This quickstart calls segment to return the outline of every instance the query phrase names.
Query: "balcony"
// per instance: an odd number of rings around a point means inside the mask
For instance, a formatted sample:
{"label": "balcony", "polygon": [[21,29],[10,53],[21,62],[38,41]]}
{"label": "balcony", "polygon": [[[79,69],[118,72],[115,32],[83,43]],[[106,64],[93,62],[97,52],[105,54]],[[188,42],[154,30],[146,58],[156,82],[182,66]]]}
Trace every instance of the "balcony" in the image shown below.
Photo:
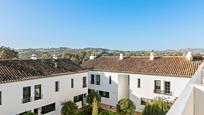
{"label": "balcony", "polygon": [[32,98],[33,97],[25,97],[27,98],[23,98],[22,101],[23,105],[25,103],[31,102]]}
{"label": "balcony", "polygon": [[42,93],[41,95],[36,96],[35,95],[34,100],[39,100],[43,98],[43,97]]}
{"label": "balcony", "polygon": [[154,89],[153,92],[157,94],[162,94],[162,90],[158,89]]}
{"label": "balcony", "polygon": [[154,89],[153,92],[157,94],[160,94],[172,96],[173,94],[173,92],[171,91],[162,90],[158,89]]}

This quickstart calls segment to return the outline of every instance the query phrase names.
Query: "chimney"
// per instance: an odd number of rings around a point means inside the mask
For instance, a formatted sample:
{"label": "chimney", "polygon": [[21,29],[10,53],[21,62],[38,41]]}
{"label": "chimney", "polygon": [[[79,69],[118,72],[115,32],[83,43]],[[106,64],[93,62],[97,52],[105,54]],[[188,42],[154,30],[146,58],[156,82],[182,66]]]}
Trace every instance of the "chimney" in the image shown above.
{"label": "chimney", "polygon": [[119,60],[123,60],[124,57],[122,53],[120,53],[120,55]]}
{"label": "chimney", "polygon": [[154,60],[154,53],[152,51],[150,54],[150,60]]}
{"label": "chimney", "polygon": [[192,52],[189,51],[186,56],[186,59],[190,61],[194,60],[193,59],[193,57]]}
{"label": "chimney", "polygon": [[53,59],[54,63],[54,67],[57,68],[58,68],[58,64],[57,59],[59,58],[55,55],[52,56],[52,57],[54,60]]}
{"label": "chimney", "polygon": [[92,54],[91,55],[89,58],[91,60],[95,59],[97,57]]}
{"label": "chimney", "polygon": [[31,57],[32,60],[37,60],[37,55],[36,54],[32,54]]}
{"label": "chimney", "polygon": [[55,55],[53,55],[53,59],[57,60],[59,58]]}

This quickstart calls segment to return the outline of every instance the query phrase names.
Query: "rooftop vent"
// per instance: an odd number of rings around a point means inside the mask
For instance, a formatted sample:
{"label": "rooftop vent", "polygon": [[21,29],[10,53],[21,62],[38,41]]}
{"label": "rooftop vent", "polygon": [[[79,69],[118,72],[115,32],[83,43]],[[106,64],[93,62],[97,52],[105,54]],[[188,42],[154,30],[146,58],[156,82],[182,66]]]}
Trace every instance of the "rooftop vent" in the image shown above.
{"label": "rooftop vent", "polygon": [[90,58],[89,56],[90,60],[96,59],[95,58],[97,57],[93,54],[91,54]]}
{"label": "rooftop vent", "polygon": [[123,54],[121,52],[120,55],[119,60],[123,60],[124,58]]}
{"label": "rooftop vent", "polygon": [[37,55],[36,54],[32,54],[31,57],[32,60],[37,60]]}
{"label": "rooftop vent", "polygon": [[155,56],[154,58],[154,53],[152,51],[150,54],[150,60],[154,60]]}
{"label": "rooftop vent", "polygon": [[193,59],[193,57],[192,52],[189,51],[186,56],[186,59],[190,61],[194,60]]}

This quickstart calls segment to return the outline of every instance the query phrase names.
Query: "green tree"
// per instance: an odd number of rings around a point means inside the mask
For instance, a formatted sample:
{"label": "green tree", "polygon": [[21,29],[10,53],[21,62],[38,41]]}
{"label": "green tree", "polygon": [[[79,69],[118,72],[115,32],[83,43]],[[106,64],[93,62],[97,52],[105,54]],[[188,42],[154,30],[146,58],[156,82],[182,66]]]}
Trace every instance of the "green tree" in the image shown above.
{"label": "green tree", "polygon": [[92,107],[92,115],[98,115],[98,103],[96,97],[93,98]]}
{"label": "green tree", "polygon": [[121,113],[122,114],[126,114],[133,115],[135,111],[136,108],[134,104],[130,99],[126,98],[122,99],[118,102],[117,107],[117,112]]}
{"label": "green tree", "polygon": [[47,59],[51,58],[51,54],[48,53],[50,52],[43,52],[41,56],[41,59]]}
{"label": "green tree", "polygon": [[158,99],[154,99],[153,101],[146,105],[142,113],[142,115],[166,115],[166,114],[170,108],[172,104],[172,103],[166,100],[161,98],[156,98]]}
{"label": "green tree", "polygon": [[18,56],[18,52],[13,49],[12,49],[8,47],[1,46],[0,49],[0,59],[16,59],[20,56]]}
{"label": "green tree", "polygon": [[38,115],[35,113],[31,112],[27,112],[22,115]]}
{"label": "green tree", "polygon": [[63,115],[76,115],[77,114],[77,110],[78,108],[76,104],[72,101],[69,101],[65,103],[64,104],[61,111]]}
{"label": "green tree", "polygon": [[99,93],[94,91],[92,92],[90,92],[86,98],[87,103],[89,103],[91,105],[94,99],[95,96],[97,102],[100,103],[101,101],[101,97]]}

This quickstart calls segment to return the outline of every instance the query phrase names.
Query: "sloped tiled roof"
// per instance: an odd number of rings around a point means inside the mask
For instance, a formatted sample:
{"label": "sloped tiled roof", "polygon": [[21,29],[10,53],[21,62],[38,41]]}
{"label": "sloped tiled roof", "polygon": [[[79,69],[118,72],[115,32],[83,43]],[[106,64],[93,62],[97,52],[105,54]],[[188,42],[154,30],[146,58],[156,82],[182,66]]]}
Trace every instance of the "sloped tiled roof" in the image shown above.
{"label": "sloped tiled roof", "polygon": [[37,60],[1,60],[0,63],[0,83],[10,82],[24,80],[32,79],[36,79],[46,77],[53,75],[65,73],[73,73],[78,72],[83,70],[81,67],[73,63],[71,60],[67,59],[59,59],[55,60],[51,59],[39,59]]}
{"label": "sloped tiled roof", "polygon": [[202,62],[202,60],[192,61],[187,60],[185,57],[179,56],[170,56],[158,57],[153,60],[150,60],[148,56],[147,57],[143,56],[139,56],[127,57],[122,60],[119,60],[119,57],[115,56],[101,56],[103,57],[99,57],[93,60],[90,60],[81,65],[83,66],[81,67],[91,70],[103,71],[110,72],[129,73],[134,73],[152,75],[170,76],[181,77],[191,77],[195,72],[198,68],[199,66]]}

